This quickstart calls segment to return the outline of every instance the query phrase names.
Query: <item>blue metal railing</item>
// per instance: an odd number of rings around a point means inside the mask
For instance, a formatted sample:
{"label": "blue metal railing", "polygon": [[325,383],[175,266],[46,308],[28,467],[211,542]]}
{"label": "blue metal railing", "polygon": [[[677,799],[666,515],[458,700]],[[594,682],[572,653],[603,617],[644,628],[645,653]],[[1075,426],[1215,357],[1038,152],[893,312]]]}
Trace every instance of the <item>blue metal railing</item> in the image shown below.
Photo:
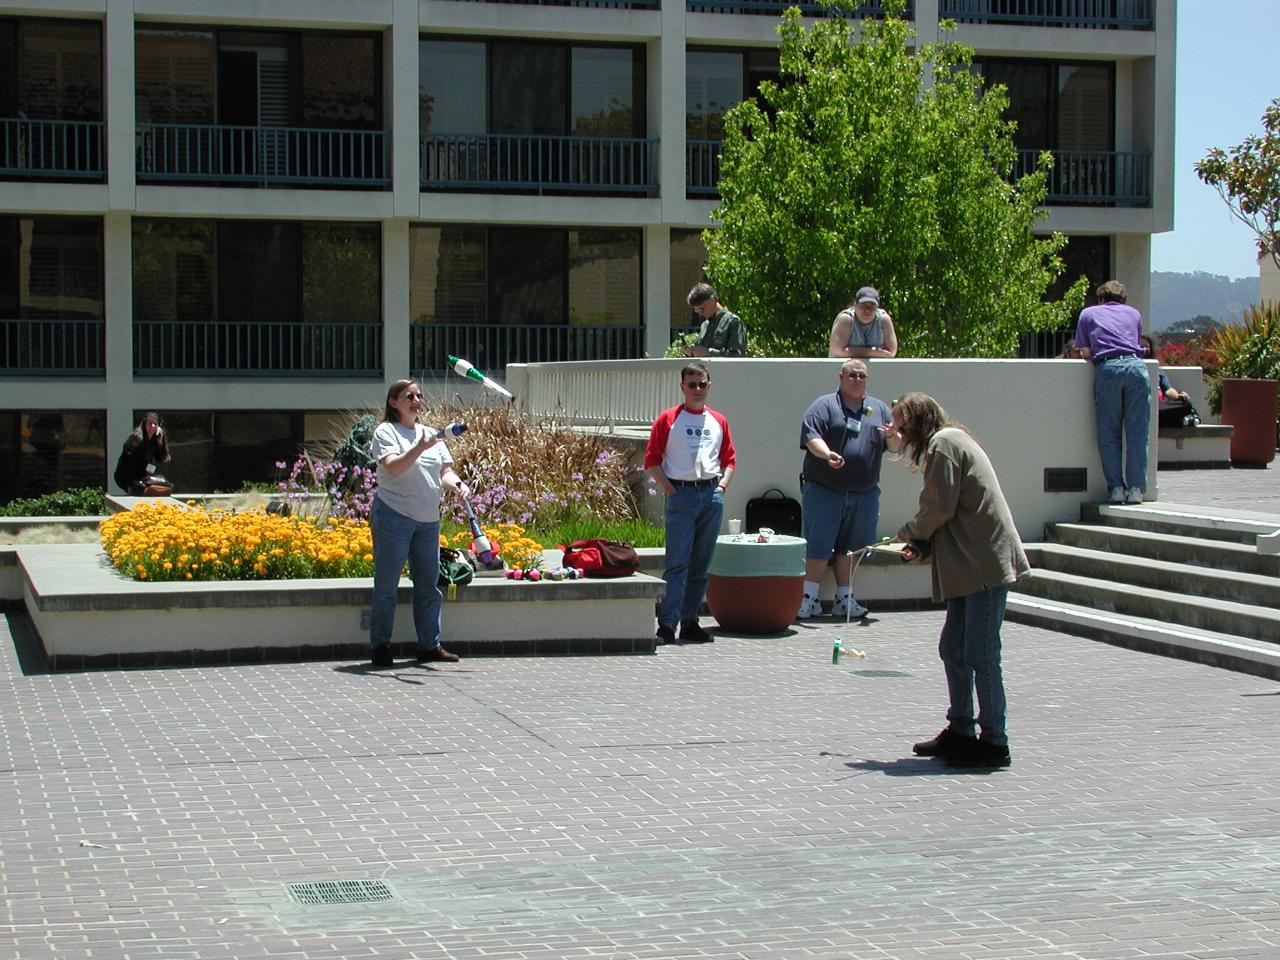
{"label": "blue metal railing", "polygon": [[182,375],[217,376],[287,376],[380,377],[382,372],[382,323],[228,322],[133,321],[134,372],[136,376]]}
{"label": "blue metal railing", "polygon": [[[850,16],[849,11],[822,2],[777,0],[686,0],[686,8],[688,12],[722,14],[750,14],[776,16],[793,6],[799,7],[803,15],[817,17]],[[886,14],[882,3],[861,3],[851,14],[856,18],[880,18]],[[913,4],[908,2],[902,15],[909,20],[914,17]]]}
{"label": "blue metal railing", "polygon": [[1017,356],[1023,359],[1050,359],[1058,357],[1073,340],[1075,334],[1074,327],[1062,330],[1042,331],[1029,331],[1020,335]]}
{"label": "blue metal railing", "polygon": [[438,375],[447,369],[446,357],[450,355],[465,357],[478,368],[487,372],[502,371],[507,364],[580,360],[633,359],[643,356],[644,326],[582,326],[578,325],[418,323],[411,325],[410,370],[431,376]]}
{"label": "blue metal railing", "polygon": [[77,121],[16,118],[0,118],[0,176],[13,176],[88,179],[102,179],[105,174],[104,144],[104,123],[100,121]]}
{"label": "blue metal railing", "polygon": [[693,198],[713,198],[718,196],[718,185],[722,147],[722,140],[687,140],[686,145],[686,196]]}
{"label": "blue metal railing", "polygon": [[938,17],[956,20],[963,23],[998,23],[1041,26],[1141,30],[1150,30],[1152,26],[1151,0],[940,0]]}
{"label": "blue metal railing", "polygon": [[139,182],[218,182],[261,185],[330,185],[362,187],[384,187],[389,185],[387,135],[382,131],[256,126],[154,123],[138,125],[136,141],[137,174]]}
{"label": "blue metal railing", "polygon": [[465,134],[425,133],[420,135],[420,160],[421,186],[425,189],[439,189],[625,193],[650,196],[657,194],[657,139],[511,134]]}
{"label": "blue metal railing", "polygon": [[102,377],[105,372],[104,356],[105,324],[99,319],[0,319],[0,375],[45,375],[91,377]]}
{"label": "blue metal railing", "polygon": [[[1147,151],[1093,151],[1059,150],[1053,151],[1054,165],[1049,175],[1046,202],[1050,204],[1090,204],[1114,206],[1151,206],[1151,153]],[[1021,176],[1034,171],[1040,151],[1019,149],[1015,174]]]}

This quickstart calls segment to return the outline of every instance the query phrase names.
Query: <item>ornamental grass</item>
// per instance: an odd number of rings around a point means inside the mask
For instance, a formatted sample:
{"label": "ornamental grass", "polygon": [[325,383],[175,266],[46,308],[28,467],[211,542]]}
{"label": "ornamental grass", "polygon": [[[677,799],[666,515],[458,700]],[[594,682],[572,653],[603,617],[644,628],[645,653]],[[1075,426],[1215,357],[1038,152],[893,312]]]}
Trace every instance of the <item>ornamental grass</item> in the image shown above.
{"label": "ornamental grass", "polygon": [[128,577],[142,581],[220,581],[352,577],[373,576],[372,537],[367,523],[330,517],[323,521],[269,514],[262,509],[239,513],[158,502],[143,504],[102,521],[99,528],[103,547],[115,568]]}

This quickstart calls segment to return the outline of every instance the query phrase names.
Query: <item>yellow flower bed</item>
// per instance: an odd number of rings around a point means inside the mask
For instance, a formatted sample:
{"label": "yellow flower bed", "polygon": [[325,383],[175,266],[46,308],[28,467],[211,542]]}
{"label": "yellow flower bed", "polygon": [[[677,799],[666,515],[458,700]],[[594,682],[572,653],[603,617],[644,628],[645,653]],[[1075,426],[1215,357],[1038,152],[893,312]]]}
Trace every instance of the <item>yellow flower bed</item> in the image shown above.
{"label": "yellow flower bed", "polygon": [[264,510],[236,513],[221,510],[187,509],[161,501],[144,504],[101,521],[101,542],[112,564],[125,575],[141,581],[213,581],[353,577],[373,576],[372,536],[367,522],[330,518],[325,522],[267,514]]}
{"label": "yellow flower bed", "polygon": [[[482,531],[508,567],[515,569],[532,569],[542,566],[543,545],[525,535],[524,527],[511,523],[504,523],[491,527],[481,526]],[[442,546],[450,546],[456,549],[468,549],[472,541],[472,536],[469,530],[463,530],[448,538],[442,537]]]}

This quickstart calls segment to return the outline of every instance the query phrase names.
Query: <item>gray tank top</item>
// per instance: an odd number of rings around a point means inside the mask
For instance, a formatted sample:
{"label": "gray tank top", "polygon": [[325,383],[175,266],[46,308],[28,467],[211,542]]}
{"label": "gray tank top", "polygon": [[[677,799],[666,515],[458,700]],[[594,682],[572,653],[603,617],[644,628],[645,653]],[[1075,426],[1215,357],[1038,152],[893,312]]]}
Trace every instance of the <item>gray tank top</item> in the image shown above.
{"label": "gray tank top", "polygon": [[856,314],[853,310],[843,311],[851,316],[850,338],[845,348],[858,347],[882,347],[884,343],[882,320],[886,315],[883,310],[877,309],[872,322],[864,327],[858,320]]}

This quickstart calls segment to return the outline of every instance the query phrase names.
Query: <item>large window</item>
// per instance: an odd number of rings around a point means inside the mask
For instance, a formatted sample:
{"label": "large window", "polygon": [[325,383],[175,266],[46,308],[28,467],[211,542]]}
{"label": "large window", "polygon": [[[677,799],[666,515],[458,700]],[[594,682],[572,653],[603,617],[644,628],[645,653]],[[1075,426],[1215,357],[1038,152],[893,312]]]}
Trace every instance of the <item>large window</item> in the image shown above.
{"label": "large window", "polygon": [[412,323],[617,326],[638,328],[641,324],[641,231],[611,228],[586,229],[456,226],[415,226],[411,232],[411,309]]}
{"label": "large window", "polygon": [[[1048,302],[1060,300],[1069,288],[1082,274],[1088,281],[1084,304],[1089,305],[1095,301],[1095,289],[1111,277],[1111,239],[1107,236],[1068,236],[1068,243],[1060,255],[1064,265],[1063,272],[1045,294],[1044,300]],[[1026,358],[1050,358],[1058,356],[1075,335],[1075,320],[1062,330],[1033,332],[1022,335],[1019,351],[1020,356]]]}
{"label": "large window", "polygon": [[299,223],[260,221],[135,220],[133,226],[134,318],[147,321],[220,321],[226,323],[262,323],[300,321],[308,323],[379,323],[381,318],[381,232],[376,224]]}
{"label": "large window", "polygon": [[106,480],[105,417],[101,411],[44,410],[31,412],[0,411],[0,504],[21,497],[34,497],[60,490],[81,487],[102,488]]}
{"label": "large window", "polygon": [[673,328],[684,328],[699,325],[700,319],[688,304],[687,295],[694,285],[707,279],[704,270],[707,259],[707,253],[701,237],[701,230],[678,230],[672,229],[670,241],[671,274],[670,301],[670,323]]}
{"label": "large window", "polygon": [[136,115],[139,123],[216,123],[251,126],[296,126],[331,129],[381,130],[381,39],[375,36],[328,33],[258,32],[231,30],[149,27],[135,31]]}
{"label": "large window", "polygon": [[72,319],[101,321],[103,317],[103,261],[101,220],[96,218],[52,217],[0,217],[0,320],[31,319]]}
{"label": "large window", "polygon": [[723,136],[723,117],[728,110],[747,97],[756,95],[761,81],[778,79],[778,55],[776,50],[756,50],[736,51],[693,49],[686,53],[686,135],[689,140],[721,140]]}
{"label": "large window", "polygon": [[0,117],[22,117],[34,120],[102,120],[102,80],[101,27],[100,23],[82,21],[0,20]]}
{"label": "large window", "polygon": [[454,40],[425,38],[420,41],[420,114],[422,131],[445,134],[468,133],[642,137],[646,136],[644,52],[641,46],[568,45],[554,42]]}
{"label": "large window", "polygon": [[1044,60],[981,59],[975,62],[987,82],[1007,85],[1010,102],[1006,117],[1016,121],[1015,146],[1027,150],[1076,150],[1107,151],[1114,150],[1114,66],[1106,63],[1072,63]]}

